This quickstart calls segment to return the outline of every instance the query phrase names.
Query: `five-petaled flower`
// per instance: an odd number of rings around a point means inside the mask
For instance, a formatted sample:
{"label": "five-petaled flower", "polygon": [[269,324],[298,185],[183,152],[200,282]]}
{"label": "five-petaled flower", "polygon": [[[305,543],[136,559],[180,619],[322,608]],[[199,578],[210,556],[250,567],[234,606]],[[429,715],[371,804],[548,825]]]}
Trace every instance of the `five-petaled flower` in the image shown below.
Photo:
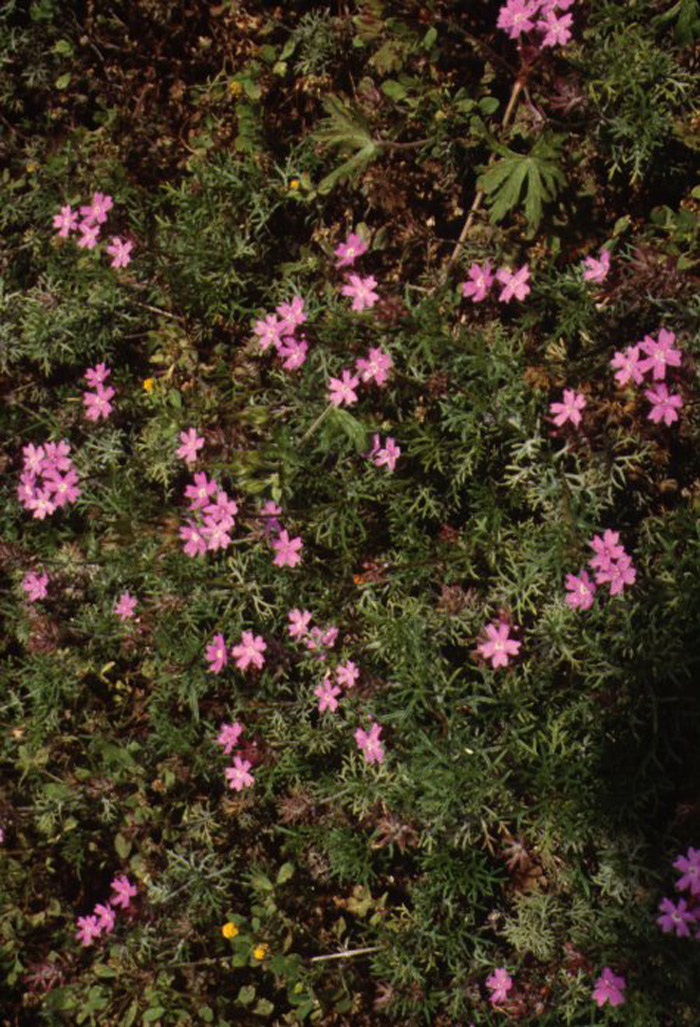
{"label": "five-petaled flower", "polygon": [[275,552],[273,563],[277,566],[281,567],[285,566],[294,567],[300,563],[301,559],[301,551],[303,547],[303,543],[300,535],[291,539],[286,529],[283,529],[279,534],[278,538],[272,541],[272,545]]}
{"label": "five-petaled flower", "polygon": [[91,250],[95,248],[97,244],[97,240],[100,230],[99,223],[92,224],[82,221],[79,225],[80,237],[77,243],[79,248]]}
{"label": "five-petaled flower", "polygon": [[180,432],[179,437],[182,444],[176,451],[176,455],[188,464],[196,463],[197,458],[197,452],[204,446],[205,442],[204,438],[198,436],[195,428],[191,427],[187,431]]}
{"label": "five-petaled flower", "polygon": [[222,747],[225,754],[228,755],[234,750],[243,731],[243,725],[236,721],[233,723],[221,723],[219,734],[216,741]]}
{"label": "five-petaled flower", "polygon": [[276,349],[281,345],[281,334],[283,322],[279,320],[275,314],[269,314],[263,319],[258,320],[255,324],[254,331],[258,338],[260,347],[263,352],[272,346]]}
{"label": "five-petaled flower", "polygon": [[112,905],[125,909],[129,908],[131,904],[131,899],[137,895],[137,887],[131,883],[126,875],[118,875],[111,883],[112,892],[111,901]]}
{"label": "five-petaled flower", "polygon": [[366,309],[372,308],[379,298],[377,293],[373,291],[377,285],[377,281],[374,277],[370,276],[363,278],[351,273],[348,277],[348,283],[340,288],[342,295],[349,297],[353,299],[352,308],[355,311],[360,312]]}
{"label": "five-petaled flower", "polygon": [[359,377],[352,375],[349,370],[345,369],[341,372],[342,378],[329,377],[329,401],[333,406],[348,405],[354,404],[358,398],[355,390],[359,384]]}
{"label": "five-petaled flower", "polygon": [[122,621],[133,618],[135,609],[137,605],[137,599],[131,595],[128,591],[124,591],[114,605],[114,612]]}
{"label": "five-petaled flower", "polygon": [[623,1004],[625,1000],[623,993],[626,987],[626,982],[623,976],[615,975],[611,969],[606,966],[603,969],[599,977],[596,981],[591,997],[597,1003],[598,1007],[602,1007],[607,1001],[612,1006],[617,1006]]}
{"label": "five-petaled flower", "polygon": [[209,670],[214,673],[220,673],[226,665],[227,661],[227,652],[226,643],[223,634],[219,633],[213,636],[211,643],[206,647],[205,656],[210,665]]}
{"label": "five-petaled flower", "polygon": [[372,721],[370,725],[370,730],[368,731],[358,728],[354,733],[355,740],[359,748],[363,753],[368,763],[379,763],[383,762],[385,754],[379,736],[383,728],[377,723]]}
{"label": "five-petaled flower", "polygon": [[339,268],[352,265],[356,258],[360,256],[366,252],[368,248],[367,244],[360,235],[351,232],[348,235],[345,242],[339,244],[333,252],[338,258],[335,264],[335,268]]}
{"label": "five-petaled flower", "polygon": [[101,418],[107,419],[112,411],[113,407],[110,401],[113,397],[116,391],[110,386],[104,388],[99,385],[96,393],[86,392],[83,395],[83,401],[85,408],[85,415],[87,419],[95,422]]}
{"label": "five-petaled flower", "polygon": [[[542,47],[548,47],[556,45],[566,45],[571,38],[571,27],[573,19],[571,14],[565,14],[559,17],[553,9],[546,12],[544,19],[538,21],[537,26],[544,34],[541,44]],[[603,280],[601,279],[594,279],[597,281]]]}
{"label": "five-petaled flower", "polygon": [[341,689],[332,683],[328,674],[323,678],[323,682],[314,689],[314,694],[319,698],[318,708],[319,712],[323,712],[327,710],[334,712],[338,706],[337,696],[341,694]]}
{"label": "five-petaled flower", "polygon": [[371,347],[366,358],[358,358],[355,363],[355,367],[363,383],[373,382],[380,387],[384,385],[388,379],[389,372],[393,366],[393,358],[379,347]]}
{"label": "five-petaled flower", "polygon": [[615,375],[616,382],[620,386],[626,385],[631,379],[637,384],[641,384],[643,380],[643,373],[641,369],[639,345],[629,346],[623,351],[616,351],[610,363],[612,367],[617,369]]}
{"label": "five-petaled flower", "polygon": [[28,601],[32,603],[47,597],[48,575],[45,573],[38,574],[30,570],[24,577],[22,583],[22,588],[27,594]]}
{"label": "five-petaled flower", "polygon": [[488,638],[477,646],[478,652],[486,658],[491,660],[493,669],[508,665],[510,656],[517,655],[521,646],[521,642],[509,638],[510,626],[506,621],[501,620],[500,622],[494,622],[486,626],[485,630]]}
{"label": "five-petaled flower", "polygon": [[534,27],[534,18],[538,12],[539,4],[533,0],[508,0],[500,9],[496,27],[506,30],[510,39],[516,39],[523,33],[531,31]]}
{"label": "five-petaled flower", "polygon": [[97,916],[91,915],[89,916],[78,917],[77,922],[78,926],[78,930],[75,936],[84,946],[88,946],[92,944],[93,940],[100,936],[101,930]]}
{"label": "five-petaled flower", "polygon": [[339,664],[335,670],[336,680],[338,684],[346,688],[354,688],[360,672],[355,663],[351,660],[347,660],[344,664]]}
{"label": "five-petaled flower", "polygon": [[676,905],[670,900],[664,897],[659,906],[659,911],[662,915],[657,918],[656,922],[664,933],[674,932],[677,937],[690,937],[689,924],[694,924],[696,917],[695,912],[689,909],[686,900],[681,898]]}
{"label": "five-petaled flower", "polygon": [[689,847],[685,856],[679,855],[673,864],[674,869],[681,871],[681,876],[676,883],[676,888],[678,891],[689,890],[692,896],[700,896],[700,849]]}
{"label": "five-petaled flower", "polygon": [[566,577],[565,586],[569,593],[566,597],[566,603],[573,609],[588,610],[593,604],[596,584],[590,580],[588,573],[584,570],[581,570],[578,576],[569,573]]}
{"label": "five-petaled flower", "polygon": [[462,295],[466,298],[470,298],[474,304],[483,301],[492,285],[494,280],[491,263],[487,261],[482,266],[477,263],[473,263],[469,269],[468,274],[470,280],[462,283]]}
{"label": "five-petaled flower", "polygon": [[[583,276],[584,280],[593,282],[599,284],[606,278],[610,268],[610,255],[609,251],[601,249],[599,260],[591,256],[585,258]],[[571,20],[571,14],[566,16]]]}
{"label": "five-petaled flower", "polygon": [[639,363],[640,370],[645,374],[650,369],[653,373],[653,379],[657,381],[664,380],[667,366],[677,367],[681,366],[682,351],[674,347],[675,337],[674,333],[665,329],[660,329],[657,340],[650,336],[645,336],[643,341],[639,343],[640,347],[648,356]]}
{"label": "five-petaled flower", "polygon": [[498,298],[500,302],[510,302],[514,297],[519,300],[523,300],[531,291],[528,281],[530,276],[529,265],[525,263],[516,273],[507,268],[502,268],[497,271],[496,276],[497,280],[504,286]]}
{"label": "five-petaled flower", "polygon": [[288,612],[289,625],[287,631],[291,638],[300,638],[304,636],[308,633],[308,626],[312,616],[310,611],[294,608]]}
{"label": "five-petaled flower", "polygon": [[491,992],[490,998],[491,1004],[495,1006],[506,1000],[509,991],[513,986],[512,978],[504,967],[500,967],[495,969],[491,975],[486,979],[486,985]]}
{"label": "five-petaled flower", "polygon": [[107,253],[112,257],[111,268],[119,268],[128,266],[131,261],[131,251],[133,247],[133,243],[124,241],[117,237],[113,236],[110,244],[106,249]]}
{"label": "five-petaled flower", "polygon": [[113,200],[111,196],[96,191],[93,195],[91,203],[80,207],[80,213],[88,224],[103,224],[107,219],[107,215],[113,206]]}
{"label": "five-petaled flower", "polygon": [[259,670],[264,666],[265,660],[263,653],[268,647],[262,636],[254,635],[252,631],[243,631],[240,643],[233,647],[230,654],[235,658],[237,669],[246,670],[251,664]]}
{"label": "five-petaled flower", "polygon": [[73,211],[70,205],[62,206],[59,213],[53,217],[53,227],[58,229],[58,235],[63,238],[67,238],[71,231],[77,230],[78,224],[78,213]]}
{"label": "five-petaled flower", "polygon": [[681,394],[670,394],[665,383],[661,382],[652,388],[645,390],[644,395],[653,406],[648,414],[648,419],[654,422],[663,421],[668,427],[678,419],[678,410],[684,406]]}
{"label": "five-petaled flower", "polygon": [[239,791],[254,784],[255,779],[253,775],[249,773],[252,764],[248,761],[238,756],[234,757],[234,765],[226,768],[225,775],[230,788]]}
{"label": "five-petaled flower", "polygon": [[299,296],[295,296],[290,303],[283,303],[276,307],[276,312],[281,317],[280,326],[280,331],[282,335],[292,335],[295,328],[301,325],[307,320],[307,316],[304,310],[304,299]]}
{"label": "five-petaled flower", "polygon": [[553,421],[556,426],[560,427],[569,420],[575,426],[579,425],[582,419],[581,410],[585,408],[586,404],[586,398],[582,393],[578,393],[570,389],[564,389],[563,402],[554,402],[550,404],[550,412],[553,416]]}

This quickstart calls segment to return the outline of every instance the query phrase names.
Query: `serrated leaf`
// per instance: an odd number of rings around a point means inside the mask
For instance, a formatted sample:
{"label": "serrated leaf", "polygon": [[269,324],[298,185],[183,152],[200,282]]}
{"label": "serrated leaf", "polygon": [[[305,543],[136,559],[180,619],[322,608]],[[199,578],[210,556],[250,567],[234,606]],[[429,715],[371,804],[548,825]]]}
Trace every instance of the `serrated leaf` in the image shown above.
{"label": "serrated leaf", "polygon": [[534,231],[541,222],[543,203],[554,200],[560,188],[566,184],[566,176],[557,162],[559,154],[559,141],[551,137],[543,137],[534,146],[528,155],[520,154],[506,147],[498,146],[495,151],[502,155],[501,159],[483,171],[478,181],[478,186],[489,198],[489,204],[492,222],[499,222],[510,212],[522,204],[528,224]]}

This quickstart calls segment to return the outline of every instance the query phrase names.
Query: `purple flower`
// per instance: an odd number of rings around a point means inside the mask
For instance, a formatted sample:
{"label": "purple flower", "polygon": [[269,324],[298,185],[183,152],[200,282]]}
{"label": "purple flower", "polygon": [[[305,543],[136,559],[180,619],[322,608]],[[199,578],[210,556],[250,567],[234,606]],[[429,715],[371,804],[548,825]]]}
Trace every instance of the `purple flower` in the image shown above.
{"label": "purple flower", "polygon": [[94,913],[97,918],[98,925],[100,932],[104,931],[109,934],[113,931],[115,924],[115,912],[109,904],[101,904],[97,903],[94,908]]}
{"label": "purple flower", "polygon": [[353,376],[349,370],[345,369],[341,372],[341,379],[330,377],[329,382],[329,400],[331,404],[335,406],[346,405],[352,405],[356,402],[358,398],[355,390],[359,384],[359,376]]}
{"label": "purple flower", "polygon": [[624,977],[615,975],[610,968],[605,966],[595,984],[591,997],[597,1003],[598,1007],[602,1007],[607,1001],[612,1006],[617,1006],[623,1004],[625,1000],[623,993],[626,987],[626,982]]}
{"label": "purple flower", "polygon": [[364,383],[373,381],[380,387],[386,383],[389,372],[393,366],[393,361],[390,355],[378,347],[370,348],[367,358],[358,358],[355,363],[355,367]]}
{"label": "purple flower", "polygon": [[619,545],[619,533],[606,528],[602,537],[599,535],[594,536],[588,543],[596,554],[589,561],[589,566],[594,569],[598,568],[607,570],[609,568],[611,561],[615,561],[625,554],[624,546]]}
{"label": "purple flower", "polygon": [[497,280],[502,283],[504,287],[501,292],[498,298],[500,302],[510,302],[514,296],[517,300],[522,300],[532,291],[528,283],[530,274],[529,269],[529,265],[525,264],[516,273],[507,268],[503,268],[497,271],[496,276]]}
{"label": "purple flower", "polygon": [[136,598],[130,595],[129,591],[124,591],[114,606],[114,612],[122,621],[133,618],[137,602]]}
{"label": "purple flower", "polygon": [[78,213],[72,211],[71,205],[67,205],[60,208],[60,213],[54,216],[52,224],[54,228],[58,229],[58,235],[63,238],[69,237],[70,232],[77,229],[78,221]]}
{"label": "purple flower", "polygon": [[234,766],[226,768],[225,774],[229,787],[237,791],[241,791],[245,787],[249,787],[253,785],[255,780],[253,776],[249,773],[252,763],[237,756],[234,759]]}
{"label": "purple flower", "polygon": [[314,694],[319,698],[318,709],[321,713],[327,710],[334,712],[338,707],[338,702],[336,697],[341,694],[341,689],[331,683],[330,677],[326,675],[322,683],[314,689]]}
{"label": "purple flower", "polygon": [[238,507],[236,501],[229,498],[225,490],[219,489],[216,497],[216,501],[205,506],[203,512],[207,519],[211,519],[218,524],[223,524],[227,529],[233,526],[235,517],[238,511]]}
{"label": "purple flower", "polygon": [[49,442],[45,443],[44,447],[45,453],[45,459],[43,469],[45,472],[52,468],[59,471],[66,471],[72,469],[72,463],[68,456],[70,452],[70,445],[66,440],[62,440],[57,443]]}
{"label": "purple flower", "polygon": [[45,573],[39,574],[31,571],[24,575],[22,583],[22,588],[27,594],[28,601],[33,603],[38,600],[46,598],[47,594],[48,575]]}
{"label": "purple flower", "polygon": [[[599,284],[606,278],[610,267],[610,255],[609,251],[601,249],[599,259],[590,256],[584,259],[584,265],[585,269],[583,275],[584,280],[593,282]],[[571,15],[564,16],[569,19],[569,25],[571,22]],[[543,41],[543,45],[553,45],[547,44]]]}
{"label": "purple flower", "polygon": [[491,660],[493,670],[502,666],[508,666],[510,655],[517,655],[522,643],[509,638],[510,625],[504,620],[487,625],[485,629],[488,639],[477,646],[478,652],[486,658]]}
{"label": "purple flower", "polygon": [[111,883],[112,892],[111,901],[113,905],[125,909],[129,908],[131,904],[131,898],[137,896],[137,888],[129,881],[128,877],[124,875],[116,876]]}
{"label": "purple flower", "polygon": [[271,543],[276,553],[273,562],[276,566],[282,567],[284,566],[295,567],[301,560],[301,551],[303,544],[301,537],[290,538],[287,530],[282,530],[277,538]]}
{"label": "purple flower", "polygon": [[45,490],[51,495],[55,508],[59,508],[73,502],[81,495],[81,491],[77,484],[78,480],[77,473],[71,468],[62,478],[58,471],[52,469],[44,473]]}
{"label": "purple flower", "polygon": [[210,663],[209,670],[214,673],[220,673],[227,663],[227,652],[225,640],[223,634],[216,634],[213,638],[211,643],[206,647],[205,656],[206,660]]}
{"label": "purple flower", "polygon": [[23,454],[24,458],[23,465],[25,471],[29,471],[35,474],[42,472],[45,456],[45,451],[43,446],[36,447],[31,443],[23,447]]}
{"label": "purple flower", "polygon": [[98,192],[94,192],[91,203],[80,208],[80,213],[88,224],[95,222],[102,225],[107,219],[107,213],[113,208],[113,200],[111,196]]}
{"label": "purple flower", "polygon": [[507,999],[507,995],[513,984],[511,976],[503,966],[495,969],[491,975],[486,979],[486,985],[491,992],[490,998],[491,1004],[495,1006],[499,1004]]}
{"label": "purple flower", "polygon": [[571,593],[566,596],[566,603],[573,609],[580,609],[585,610],[590,608],[593,604],[596,585],[591,581],[587,572],[583,569],[578,576],[571,574],[567,574],[565,584],[566,589]]}
{"label": "purple flower", "polygon": [[233,522],[220,521],[210,516],[206,516],[201,530],[201,534],[206,540],[208,551],[226,550],[232,541],[228,531]]}
{"label": "purple flower", "polygon": [[229,723],[222,723],[220,729],[217,739],[217,743],[222,747],[225,754],[229,755],[237,745],[240,737],[244,730],[242,725],[237,720],[233,724]]}
{"label": "purple flower", "polygon": [[364,254],[368,248],[367,244],[360,235],[351,232],[347,237],[345,243],[340,243],[333,253],[339,258],[335,263],[335,267],[339,268],[352,265],[356,258]]}
{"label": "purple flower", "polygon": [[198,450],[204,446],[205,442],[204,438],[197,435],[197,430],[191,427],[187,431],[180,432],[179,437],[182,444],[176,451],[176,455],[187,463],[191,464],[196,462]]}
{"label": "purple flower", "polygon": [[586,399],[584,395],[569,389],[564,389],[563,402],[560,403],[556,402],[550,404],[550,414],[557,415],[553,417],[554,424],[560,427],[568,420],[575,426],[579,425],[582,419],[581,410],[585,408],[586,404]]}
{"label": "purple flower", "polygon": [[482,267],[477,263],[473,263],[469,269],[468,274],[470,281],[465,281],[462,285],[462,295],[466,298],[471,298],[473,303],[477,303],[484,300],[494,280],[491,263],[487,261]]}
{"label": "purple flower", "polygon": [[357,275],[351,274],[348,277],[348,284],[342,286],[340,290],[342,295],[349,297],[353,299],[352,308],[355,311],[360,312],[366,309],[372,308],[379,298],[378,294],[373,291],[377,285],[376,279],[371,276],[362,278]]}
{"label": "purple flower", "polygon": [[75,936],[85,946],[91,945],[94,939],[100,936],[101,929],[96,916],[91,915],[89,916],[78,917],[77,921],[78,929]]}
{"label": "purple flower", "polygon": [[643,375],[640,364],[639,353],[639,345],[627,347],[624,351],[616,351],[611,361],[611,366],[618,369],[615,376],[618,385],[623,386],[627,384],[631,379],[637,384],[641,384],[643,380]]}
{"label": "purple flower", "polygon": [[663,421],[668,427],[678,419],[678,410],[683,407],[683,400],[680,394],[669,394],[666,384],[662,382],[652,388],[645,390],[645,396],[653,406],[648,415],[648,419],[654,422]]}
{"label": "purple flower", "polygon": [[693,897],[700,895],[700,849],[689,847],[686,856],[681,855],[677,857],[673,864],[674,868],[680,871],[682,875],[676,883],[676,888],[679,892],[688,889]]}
{"label": "purple flower", "polygon": [[597,571],[596,576],[596,582],[599,584],[610,582],[610,595],[615,595],[621,593],[626,585],[631,585],[635,583],[636,579],[636,571],[632,565],[632,561],[628,554],[624,553],[616,562],[611,562],[608,568]]}
{"label": "purple flower", "polygon": [[133,242],[124,242],[118,237],[112,237],[111,243],[106,249],[107,253],[113,257],[110,267],[115,268],[126,267],[131,262],[131,258],[130,254],[133,247]]}
{"label": "purple flower", "polygon": [[254,635],[252,631],[243,631],[240,643],[232,648],[231,654],[235,659],[237,668],[241,670],[246,670],[251,664],[258,669],[262,669],[266,660],[262,654],[268,648],[262,636]]}
{"label": "purple flower", "polygon": [[688,910],[687,902],[681,898],[676,905],[670,900],[665,898],[660,903],[659,910],[662,915],[657,918],[656,922],[664,933],[674,932],[677,937],[690,937],[690,932],[688,924],[694,924],[696,917],[693,911]]}
{"label": "purple flower", "polygon": [[383,762],[385,755],[379,736],[383,729],[380,725],[372,721],[368,732],[358,728],[354,733],[354,737],[359,749],[363,752],[365,759],[368,763],[379,763]]}
{"label": "purple flower", "polygon": [[392,437],[387,436],[384,448],[378,448],[373,455],[373,461],[377,467],[381,467],[386,466],[391,473],[395,468],[396,462],[401,454],[401,450]]}

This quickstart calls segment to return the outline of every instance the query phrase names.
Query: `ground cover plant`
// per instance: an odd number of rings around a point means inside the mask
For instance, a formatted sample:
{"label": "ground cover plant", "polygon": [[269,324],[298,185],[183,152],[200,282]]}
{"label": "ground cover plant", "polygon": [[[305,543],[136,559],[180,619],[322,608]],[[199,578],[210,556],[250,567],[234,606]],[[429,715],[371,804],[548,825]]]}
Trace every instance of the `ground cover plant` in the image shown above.
{"label": "ground cover plant", "polygon": [[700,1015],[700,520],[697,48],[700,8],[696,0],[545,0],[315,3],[7,2],[0,11],[2,192],[0,208],[0,607],[3,619],[0,703],[0,1009],[6,1025],[40,1024],[599,1025],[695,1025]]}

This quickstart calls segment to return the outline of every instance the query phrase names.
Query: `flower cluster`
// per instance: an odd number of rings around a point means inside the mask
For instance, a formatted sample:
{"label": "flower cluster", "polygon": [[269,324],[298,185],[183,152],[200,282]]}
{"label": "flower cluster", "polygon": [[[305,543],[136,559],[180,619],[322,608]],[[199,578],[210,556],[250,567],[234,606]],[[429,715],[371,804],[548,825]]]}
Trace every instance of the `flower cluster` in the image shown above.
{"label": "flower cluster", "polygon": [[289,533],[278,518],[282,512],[281,507],[272,500],[267,500],[261,508],[260,515],[264,520],[264,533],[271,541],[271,545],[275,553],[273,564],[279,567],[289,566],[294,567],[300,563],[303,546],[303,542],[300,536],[291,537]]}
{"label": "flower cluster", "polygon": [[78,477],[69,455],[71,446],[65,439],[57,443],[49,442],[36,446],[30,443],[23,448],[24,461],[17,493],[19,501],[26,509],[31,511],[35,519],[43,520],[60,508],[74,502],[82,494],[78,484]]}
{"label": "flower cluster", "polygon": [[[616,975],[606,965],[595,982],[591,997],[600,1008],[607,1002],[612,1006],[622,1005],[625,1001],[624,992],[626,988],[626,981],[622,976]],[[513,987],[513,979],[505,967],[497,967],[486,980],[486,986],[490,992],[490,1001],[493,1006],[499,1006],[507,1001],[509,993]]]}
{"label": "flower cluster", "polygon": [[515,271],[503,266],[493,275],[490,262],[485,262],[483,266],[476,263],[472,264],[468,271],[469,279],[462,283],[462,295],[466,298],[471,298],[473,303],[483,302],[496,279],[503,286],[498,298],[500,302],[509,303],[514,297],[519,300],[523,300],[531,291],[529,284],[530,274],[528,263]]}
{"label": "flower cluster", "polygon": [[[77,244],[80,249],[93,250],[96,246],[101,227],[106,222],[108,213],[113,208],[113,197],[99,192],[95,192],[90,203],[80,207],[78,211],[73,211],[70,205],[63,206],[58,214],[53,217],[53,225],[59,237],[66,238],[76,230],[80,235]],[[106,251],[112,258],[111,267],[116,268],[126,267],[131,261],[132,242],[126,242],[114,235]]]}
{"label": "flower cluster", "polygon": [[255,323],[254,331],[258,338],[261,350],[266,351],[271,345],[282,360],[282,365],[285,370],[293,371],[298,369],[305,363],[308,347],[306,337],[302,333],[297,339],[296,330],[308,319],[304,309],[304,298],[295,295],[289,303],[283,303],[276,307],[276,313],[266,315]]}
{"label": "flower cluster", "polygon": [[204,471],[194,474],[193,481],[185,489],[185,498],[189,499],[192,516],[179,530],[184,551],[191,559],[208,551],[226,550],[232,541],[229,532],[234,525],[238,508],[236,503],[217,483],[214,479],[208,479]]}
{"label": "flower cluster", "polygon": [[85,947],[92,944],[94,940],[102,935],[111,933],[114,929],[117,909],[128,909],[131,904],[131,899],[137,895],[137,889],[125,875],[118,875],[111,883],[112,894],[109,901],[105,904],[99,903],[95,905],[93,914],[77,918],[78,931],[75,936]]}
{"label": "flower cluster", "polygon": [[[254,635],[252,631],[243,631],[240,642],[231,648],[230,653],[235,662],[237,668],[244,671],[251,665],[257,669],[262,669],[265,663],[263,652],[267,649],[267,645],[262,636]],[[215,635],[205,651],[205,658],[210,663],[209,670],[214,673],[220,673],[227,664],[229,655],[224,636],[220,633]]]}
{"label": "flower cluster", "polygon": [[[660,915],[656,922],[664,933],[672,932],[678,937],[690,937],[691,926],[700,925],[700,849],[689,847],[685,856],[680,854],[672,865],[680,874],[675,886],[677,891],[689,891],[689,901],[681,897],[676,904],[666,897],[659,904]],[[700,927],[695,933],[694,937],[700,940]]]}
{"label": "flower cluster", "polygon": [[401,454],[401,449],[396,443],[393,437],[388,435],[383,446],[380,445],[380,435],[375,433],[373,436],[373,444],[371,449],[367,455],[374,463],[378,467],[387,467],[391,473],[395,469],[396,463]]}
{"label": "flower cluster", "polygon": [[313,615],[307,610],[302,610],[295,608],[288,612],[289,625],[287,629],[289,636],[295,640],[303,640],[307,650],[315,653],[318,659],[325,661],[327,655],[321,650],[333,648],[338,636],[338,628],[334,626],[323,628],[317,626],[309,627]]}
{"label": "flower cluster", "polygon": [[93,368],[87,368],[84,377],[90,386],[96,390],[95,392],[86,391],[83,395],[83,401],[85,408],[85,415],[87,419],[95,422],[101,418],[107,419],[111,413],[113,408],[110,400],[114,397],[115,389],[109,386],[105,387],[104,383],[111,373],[111,369],[107,368],[104,363],[99,363]]}
{"label": "flower cluster", "polygon": [[[681,367],[682,351],[674,347],[675,333],[661,328],[656,339],[648,334],[643,340],[621,351],[616,351],[610,363],[616,371],[615,378],[618,386],[626,386],[631,379],[637,386],[643,383],[645,373],[651,372],[654,382],[660,382],[644,392],[645,397],[652,404],[647,418],[655,423],[663,420],[668,427],[678,419],[678,410],[684,406],[681,394],[669,392],[665,380],[667,367]],[[640,350],[647,355],[643,360],[640,356]]]}
{"label": "flower cluster", "polygon": [[595,572],[595,583],[591,581],[587,571],[581,570],[578,575],[566,574],[565,588],[570,592],[566,597],[567,604],[573,609],[587,610],[592,606],[597,585],[610,583],[610,595],[620,594],[625,586],[634,584],[636,580],[636,572],[631,558],[619,541],[619,533],[606,529],[602,536],[596,535],[588,542],[595,554],[587,563]]}
{"label": "flower cluster", "polygon": [[381,387],[387,382],[389,372],[393,366],[393,361],[390,355],[378,347],[374,347],[369,350],[366,358],[358,358],[355,363],[355,369],[357,373],[353,374],[349,369],[343,369],[340,378],[334,377],[329,377],[329,402],[334,406],[344,405],[349,406],[357,402],[358,398],[356,390],[361,382],[366,383],[373,382]]}
{"label": "flower cluster", "polygon": [[529,33],[536,29],[541,33],[540,47],[545,48],[568,43],[571,37],[572,14],[559,14],[571,7],[575,0],[509,0],[500,8],[497,26],[506,31],[511,39],[518,39],[524,33]]}
{"label": "flower cluster", "polygon": [[[237,792],[254,784],[255,778],[250,772],[253,763],[236,754],[233,759],[233,764],[225,769],[225,776],[229,787]],[[238,744],[239,739],[244,730],[243,725],[236,721],[232,723],[222,723],[220,729],[217,741],[227,756],[231,755]]]}

